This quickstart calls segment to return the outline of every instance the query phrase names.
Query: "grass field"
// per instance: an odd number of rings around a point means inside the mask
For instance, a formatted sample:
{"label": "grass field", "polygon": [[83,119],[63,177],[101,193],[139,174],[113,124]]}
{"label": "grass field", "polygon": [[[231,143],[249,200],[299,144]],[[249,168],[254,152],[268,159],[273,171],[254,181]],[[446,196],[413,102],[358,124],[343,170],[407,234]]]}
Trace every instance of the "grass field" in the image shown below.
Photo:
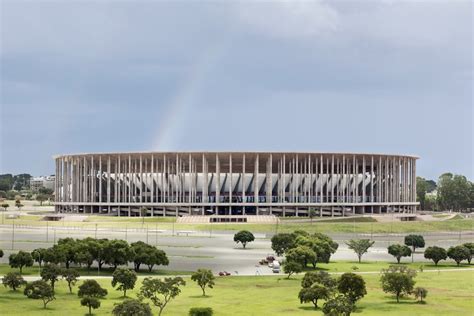
{"label": "grass field", "polygon": [[[170,275],[189,275],[193,273],[190,271],[181,271],[169,270],[155,269],[150,272],[147,270],[146,266],[142,266],[141,269],[140,275],[147,276]],[[112,275],[113,271],[110,267],[105,267],[98,271],[97,268],[88,269],[84,268],[74,268],[83,276],[108,276]],[[40,268],[36,264],[31,267],[24,267],[22,273],[23,276],[38,276],[40,272]],[[13,271],[19,271],[19,269],[12,269],[9,265],[5,264],[0,264],[0,276]]]}
{"label": "grass field", "polygon": [[338,220],[334,222],[329,221],[312,222],[303,222],[303,223],[283,221],[277,225],[275,224],[179,224],[175,223],[175,218],[162,218],[160,217],[148,218],[143,222],[142,218],[112,217],[90,216],[86,222],[52,222],[40,221],[39,217],[30,215],[23,215],[18,219],[3,219],[1,222],[7,225],[48,226],[50,227],[61,226],[89,229],[101,228],[124,229],[136,229],[147,228],[151,230],[155,229],[172,231],[183,230],[206,231],[236,231],[244,229],[259,233],[291,232],[298,229],[305,230],[309,232],[338,233],[398,233],[421,232],[435,232],[442,231],[449,232],[470,231],[474,230],[474,218],[439,221],[392,222],[372,222],[348,221],[351,219]]}
{"label": "grass field", "polygon": [[[395,259],[394,262],[376,261],[363,261],[359,263],[356,261],[333,261],[329,263],[318,263],[316,269],[319,270],[333,273],[354,272],[368,272],[379,271],[382,269],[386,268],[391,264],[396,264]],[[403,265],[415,270],[420,271],[421,268],[425,271],[431,270],[464,269],[473,268],[474,265],[470,265],[465,261],[458,266],[452,260],[442,261],[436,266],[430,262],[409,262],[410,259],[404,259],[400,265]],[[145,266],[142,266],[139,275],[145,276],[150,275],[190,275],[193,271],[186,271],[164,270],[159,267],[150,273]],[[113,270],[107,266],[104,266],[99,273],[96,267],[90,269],[73,267],[80,272],[80,275],[89,276],[110,276],[113,272]],[[38,276],[40,271],[36,263],[31,267],[23,267],[23,276]],[[20,271],[17,268],[13,269],[7,264],[0,264],[0,276],[12,271]],[[189,257],[202,258],[202,256],[186,256]],[[312,267],[308,266],[308,270],[312,269]]]}
{"label": "grass field", "polygon": [[[202,298],[200,288],[188,278],[185,278],[187,284],[180,295],[166,307],[163,315],[186,315],[190,307],[212,307],[217,315],[322,315],[321,310],[315,311],[311,304],[300,304],[297,295],[300,288],[301,274],[288,280],[281,276],[253,277],[226,277],[218,278],[214,289],[207,289],[208,296]],[[378,274],[367,274],[363,276],[366,281],[368,294],[357,305],[357,310],[354,315],[466,315],[472,315],[474,286],[473,287],[474,270],[459,271],[423,272],[416,277],[417,285],[427,288],[428,294],[425,304],[416,303],[413,297],[404,298],[397,304],[393,296],[382,292],[380,286]],[[49,304],[47,310],[42,309],[42,302],[25,298],[21,291],[13,292],[5,288],[0,288],[0,310],[3,315],[83,315],[88,311],[85,307],[81,307],[77,295],[68,293],[66,283],[62,281],[57,284],[56,295],[57,299]],[[121,292],[114,290],[110,284],[110,278],[97,280],[107,289],[109,293],[106,299],[102,300],[102,307],[95,311],[95,315],[109,315],[114,304],[123,300]],[[139,285],[135,289],[127,292],[129,297],[136,297]],[[151,307],[155,314],[158,308]],[[77,293],[77,285],[73,291]],[[322,307],[323,302],[318,303]]]}

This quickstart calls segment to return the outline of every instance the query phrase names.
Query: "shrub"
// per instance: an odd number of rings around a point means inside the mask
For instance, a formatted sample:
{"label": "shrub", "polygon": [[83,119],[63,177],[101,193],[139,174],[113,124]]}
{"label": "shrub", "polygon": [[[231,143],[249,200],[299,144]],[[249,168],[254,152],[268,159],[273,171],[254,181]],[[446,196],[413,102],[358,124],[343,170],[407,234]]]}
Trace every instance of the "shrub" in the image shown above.
{"label": "shrub", "polygon": [[189,316],[211,316],[213,315],[213,311],[212,308],[208,307],[194,307],[189,310]]}

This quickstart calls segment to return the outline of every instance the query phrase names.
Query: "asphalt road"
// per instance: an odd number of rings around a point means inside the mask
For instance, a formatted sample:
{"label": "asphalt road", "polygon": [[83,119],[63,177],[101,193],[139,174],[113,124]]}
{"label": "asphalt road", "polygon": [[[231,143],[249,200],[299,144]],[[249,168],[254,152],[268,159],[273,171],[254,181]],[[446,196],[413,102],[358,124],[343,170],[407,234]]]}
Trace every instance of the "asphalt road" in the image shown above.
{"label": "asphalt road", "polygon": [[[184,231],[126,230],[122,229],[112,230],[105,229],[91,230],[78,229],[36,227],[32,228],[17,228],[13,231],[12,226],[0,226],[0,248],[6,253],[0,262],[7,263],[9,254],[21,250],[31,251],[36,248],[52,246],[58,239],[67,237],[80,238],[90,237],[115,239],[124,239],[130,242],[141,240],[157,246],[162,249],[169,255],[170,265],[165,268],[170,270],[191,271],[204,267],[213,270],[214,272],[225,271],[240,275],[273,274],[268,267],[257,267],[258,261],[273,253],[269,237],[264,234],[256,234],[256,240],[243,249],[233,241],[233,234],[229,233],[189,232]],[[328,234],[339,243],[339,249],[331,258],[335,260],[358,260],[353,251],[347,248],[345,241],[354,238],[371,238],[375,241],[374,245],[364,257],[364,260],[378,261],[394,261],[393,257],[387,253],[387,246],[392,243],[402,243],[404,234],[378,235]],[[449,247],[474,240],[474,232],[465,232],[461,233],[429,233],[424,234],[426,246],[434,245]],[[414,257],[416,261],[425,261],[422,254],[417,253]]]}

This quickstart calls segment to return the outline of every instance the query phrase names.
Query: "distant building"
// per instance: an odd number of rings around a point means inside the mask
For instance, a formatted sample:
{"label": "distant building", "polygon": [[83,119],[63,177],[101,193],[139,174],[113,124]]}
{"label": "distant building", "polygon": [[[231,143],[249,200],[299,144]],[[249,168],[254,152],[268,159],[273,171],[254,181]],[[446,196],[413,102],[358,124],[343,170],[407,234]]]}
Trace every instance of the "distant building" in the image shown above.
{"label": "distant building", "polygon": [[318,216],[339,216],[395,212],[414,212],[416,208],[416,156],[401,155],[338,153],[252,152],[144,152],[140,153],[114,153],[61,155],[56,157],[56,211],[124,215],[128,216],[140,214],[145,207],[149,216],[209,215],[253,215],[308,216],[310,211],[315,211]]}
{"label": "distant building", "polygon": [[38,177],[32,177],[30,180],[30,189],[35,192],[36,192],[42,187],[54,190],[55,186],[55,176],[42,176]]}

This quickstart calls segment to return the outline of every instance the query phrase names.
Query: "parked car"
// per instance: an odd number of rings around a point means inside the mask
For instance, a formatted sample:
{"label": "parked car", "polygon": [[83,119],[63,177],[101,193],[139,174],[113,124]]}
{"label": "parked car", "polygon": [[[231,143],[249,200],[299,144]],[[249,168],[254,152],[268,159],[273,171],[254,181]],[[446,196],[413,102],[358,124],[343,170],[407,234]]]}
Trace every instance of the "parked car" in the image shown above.
{"label": "parked car", "polygon": [[274,260],[272,264],[272,269],[273,273],[280,273],[280,265],[279,261],[275,260]]}

